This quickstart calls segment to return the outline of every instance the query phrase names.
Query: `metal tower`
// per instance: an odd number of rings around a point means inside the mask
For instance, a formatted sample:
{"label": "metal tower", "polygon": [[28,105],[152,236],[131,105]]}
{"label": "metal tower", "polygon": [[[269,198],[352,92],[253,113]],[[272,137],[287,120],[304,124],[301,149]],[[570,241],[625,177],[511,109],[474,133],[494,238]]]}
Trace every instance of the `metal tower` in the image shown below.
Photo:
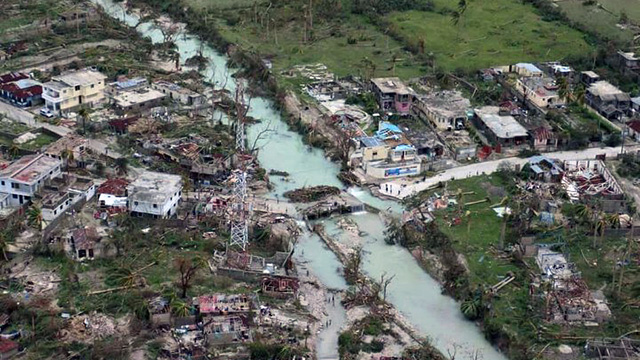
{"label": "metal tower", "polygon": [[236,136],[236,155],[238,166],[234,171],[235,178],[233,186],[233,195],[231,207],[231,235],[229,244],[231,247],[236,246],[240,247],[245,252],[248,244],[248,224],[247,213],[249,209],[246,204],[246,185],[245,146],[245,108],[242,84],[239,82],[236,89],[236,111],[237,115]]}

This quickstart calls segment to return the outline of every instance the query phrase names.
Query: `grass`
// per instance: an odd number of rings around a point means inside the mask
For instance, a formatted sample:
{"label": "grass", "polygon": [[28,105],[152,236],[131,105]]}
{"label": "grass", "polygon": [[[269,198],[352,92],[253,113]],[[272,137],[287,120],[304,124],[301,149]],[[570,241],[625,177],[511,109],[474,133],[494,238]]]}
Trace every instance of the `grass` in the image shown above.
{"label": "grass", "polygon": [[267,1],[265,0],[202,0],[185,0],[184,2],[189,6],[197,10],[210,9],[222,10],[226,10],[253,7],[255,2],[259,5]]}
{"label": "grass", "polygon": [[[275,75],[296,65],[313,64],[321,63],[327,66],[329,70],[339,76],[354,75],[362,75],[362,60],[367,57],[376,64],[375,76],[389,76],[394,75],[404,79],[416,77],[423,73],[420,63],[409,53],[402,50],[402,45],[396,41],[378,31],[373,25],[367,23],[363,18],[356,16],[350,16],[350,20],[337,24],[319,25],[315,36],[316,40],[309,44],[302,44],[302,38],[301,25],[296,23],[287,24],[277,29],[275,35],[272,30],[268,37],[265,30],[249,23],[239,24],[233,26],[220,22],[219,27],[224,37],[231,42],[241,45],[245,49],[256,51],[272,60]],[[392,58],[395,54],[399,54],[395,72],[392,68]],[[283,78],[294,85],[304,82],[299,79]],[[275,41],[276,35],[278,39],[277,45]]]}
{"label": "grass", "polygon": [[37,150],[42,148],[42,147],[52,143],[58,139],[55,136],[43,133],[39,133],[35,139],[29,141],[24,143],[20,147],[27,150]]}
{"label": "grass", "polygon": [[586,42],[582,33],[558,22],[545,22],[532,6],[509,0],[489,0],[478,3],[471,2],[457,26],[453,22],[450,15],[442,15],[457,8],[457,2],[450,0],[435,0],[436,12],[426,12],[414,11],[392,14],[387,17],[396,32],[409,43],[416,44],[423,39],[425,44],[425,52],[432,52],[435,58],[436,65],[446,70],[463,69],[469,71],[491,66],[507,65],[522,61],[531,61],[560,60],[568,56],[582,56],[592,51],[592,47]]}
{"label": "grass", "polygon": [[620,14],[624,11],[628,16],[630,20],[636,23],[640,23],[640,8],[635,0],[598,0],[598,3],[603,5],[604,9],[595,5],[584,5],[582,0],[564,0],[556,2],[565,13],[570,20],[579,24],[603,37],[625,43],[629,42],[633,36],[633,32],[627,29],[622,29],[616,25],[620,22]]}

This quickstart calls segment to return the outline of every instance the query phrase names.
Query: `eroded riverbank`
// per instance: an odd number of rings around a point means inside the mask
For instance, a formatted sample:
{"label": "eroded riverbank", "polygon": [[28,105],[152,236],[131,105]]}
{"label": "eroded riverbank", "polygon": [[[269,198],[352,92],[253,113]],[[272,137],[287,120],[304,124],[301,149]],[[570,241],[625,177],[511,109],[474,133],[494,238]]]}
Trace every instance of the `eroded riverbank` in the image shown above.
{"label": "eroded riverbank", "polygon": [[[396,275],[388,290],[388,301],[411,322],[421,335],[431,338],[438,349],[444,352],[454,344],[463,344],[472,352],[481,351],[485,359],[504,359],[483,337],[478,328],[472,323],[463,319],[458,306],[452,299],[442,295],[438,283],[427,275],[405,249],[384,244],[384,224],[377,215],[365,213],[361,215],[352,215],[355,222],[367,233],[363,240],[365,273],[372,278],[378,278],[384,273]],[[303,142],[301,135],[289,129],[288,125],[282,118],[280,112],[270,100],[259,97],[253,97],[249,115],[263,121],[248,127],[247,133],[250,144],[266,127],[270,130],[259,143],[258,161],[267,170],[273,169],[290,173],[288,180],[274,179],[273,195],[282,195],[285,191],[311,185],[329,185],[343,187],[337,178],[339,166],[326,158],[322,150],[311,148]],[[182,61],[200,52],[212,62],[202,73],[205,78],[214,77],[218,83],[224,79],[225,87],[230,91],[235,87],[233,79],[228,77],[234,70],[227,68],[227,58],[202,42],[194,35],[185,34],[175,40]],[[149,23],[138,24],[139,18],[126,12],[122,6],[109,0],[92,0],[104,7],[110,15],[136,27],[139,32],[157,42],[163,41],[162,33]],[[356,197],[374,207],[394,211],[399,215],[401,208],[398,204],[373,198],[366,192],[356,188],[350,190]],[[305,252],[300,261],[312,261],[317,258],[325,259],[329,250],[321,246],[315,253]],[[329,270],[320,265],[317,275]],[[457,356],[458,359],[473,358],[469,356]]]}

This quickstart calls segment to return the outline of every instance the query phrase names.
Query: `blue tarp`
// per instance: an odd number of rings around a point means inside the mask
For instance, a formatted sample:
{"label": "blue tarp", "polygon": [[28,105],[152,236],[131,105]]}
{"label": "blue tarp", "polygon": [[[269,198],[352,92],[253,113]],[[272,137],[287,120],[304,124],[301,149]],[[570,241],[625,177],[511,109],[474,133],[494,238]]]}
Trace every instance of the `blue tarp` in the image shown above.
{"label": "blue tarp", "polygon": [[379,123],[379,127],[378,132],[380,132],[386,130],[396,133],[403,133],[403,132],[398,126],[391,123],[382,121],[382,122]]}

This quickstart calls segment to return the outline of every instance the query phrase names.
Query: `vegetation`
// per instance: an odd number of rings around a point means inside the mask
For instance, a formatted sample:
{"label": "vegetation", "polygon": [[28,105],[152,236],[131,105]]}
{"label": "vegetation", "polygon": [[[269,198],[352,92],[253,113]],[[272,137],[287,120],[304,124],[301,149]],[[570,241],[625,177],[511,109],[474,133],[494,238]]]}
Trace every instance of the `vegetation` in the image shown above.
{"label": "vegetation", "polygon": [[627,178],[635,179],[640,178],[640,160],[635,156],[631,154],[623,154],[621,157],[621,161],[616,170],[617,170],[618,175]]}
{"label": "vegetation", "polygon": [[[637,280],[638,272],[633,270],[623,272],[613,264],[625,257],[626,239],[606,238],[603,230],[618,223],[618,217],[591,210],[590,206],[578,205],[563,210],[565,217],[574,223],[573,229],[557,228],[553,229],[540,224],[527,208],[534,205],[520,195],[513,182],[523,175],[504,169],[490,176],[481,176],[452,181],[447,184],[450,193],[457,194],[458,205],[434,212],[435,222],[423,231],[408,228],[406,247],[427,249],[439,256],[445,268],[442,280],[446,290],[461,301],[461,311],[467,319],[479,321],[487,337],[502,348],[511,359],[530,359],[549,341],[560,338],[595,336],[617,336],[634,329],[633,321],[640,313],[639,308],[624,304],[635,304],[634,292],[628,285]],[[611,301],[615,320],[599,328],[563,327],[547,323],[544,319],[544,304],[529,295],[530,278],[528,273],[537,267],[532,258],[521,258],[498,250],[508,248],[526,234],[536,236],[536,242],[565,243],[558,251],[564,251],[577,266],[590,289],[604,289],[605,294]],[[508,275],[515,275],[515,280],[494,295],[487,289]],[[506,205],[513,209],[513,215],[499,219],[490,204]],[[411,203],[416,204],[423,201],[434,192],[442,193],[442,188],[420,194]],[[490,200],[460,208],[460,202],[471,203],[486,198]],[[462,270],[457,254],[464,254],[464,264],[469,271]],[[617,285],[611,285],[612,279]]]}
{"label": "vegetation", "polygon": [[556,60],[571,56],[581,56],[593,50],[580,32],[556,21],[546,21],[531,5],[503,0],[493,0],[480,3],[470,2],[458,19],[454,15],[459,12],[458,4],[448,0],[438,0],[434,2],[435,10],[430,12],[417,11],[397,12],[386,17],[390,31],[415,48],[423,48],[434,55],[436,65],[449,71],[460,69],[468,71],[491,66],[511,64],[521,61],[533,61]]}

